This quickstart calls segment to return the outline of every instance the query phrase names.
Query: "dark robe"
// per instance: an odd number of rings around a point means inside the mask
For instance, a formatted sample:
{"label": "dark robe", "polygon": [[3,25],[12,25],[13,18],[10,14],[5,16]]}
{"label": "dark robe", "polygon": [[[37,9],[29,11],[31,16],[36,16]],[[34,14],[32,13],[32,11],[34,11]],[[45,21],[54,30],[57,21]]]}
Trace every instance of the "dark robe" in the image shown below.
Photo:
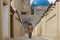
{"label": "dark robe", "polygon": [[33,27],[31,26],[28,27],[28,32],[29,38],[31,38],[33,30]]}

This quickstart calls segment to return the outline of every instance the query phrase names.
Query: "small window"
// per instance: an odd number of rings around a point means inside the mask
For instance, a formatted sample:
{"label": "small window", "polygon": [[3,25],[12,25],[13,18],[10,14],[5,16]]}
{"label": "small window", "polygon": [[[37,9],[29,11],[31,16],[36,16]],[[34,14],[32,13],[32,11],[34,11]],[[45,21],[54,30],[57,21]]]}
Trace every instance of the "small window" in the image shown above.
{"label": "small window", "polygon": [[31,8],[31,15],[34,15],[34,9]]}
{"label": "small window", "polygon": [[26,15],[26,12],[22,12],[22,15]]}

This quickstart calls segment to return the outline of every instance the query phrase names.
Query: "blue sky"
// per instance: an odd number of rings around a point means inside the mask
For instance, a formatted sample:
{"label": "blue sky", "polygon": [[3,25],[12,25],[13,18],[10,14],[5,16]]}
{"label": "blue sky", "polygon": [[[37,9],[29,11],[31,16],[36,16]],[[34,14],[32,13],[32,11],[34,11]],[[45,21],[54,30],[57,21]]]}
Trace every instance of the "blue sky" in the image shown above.
{"label": "blue sky", "polygon": [[53,3],[57,0],[30,0],[30,5],[33,6],[49,6],[51,2],[52,3]]}

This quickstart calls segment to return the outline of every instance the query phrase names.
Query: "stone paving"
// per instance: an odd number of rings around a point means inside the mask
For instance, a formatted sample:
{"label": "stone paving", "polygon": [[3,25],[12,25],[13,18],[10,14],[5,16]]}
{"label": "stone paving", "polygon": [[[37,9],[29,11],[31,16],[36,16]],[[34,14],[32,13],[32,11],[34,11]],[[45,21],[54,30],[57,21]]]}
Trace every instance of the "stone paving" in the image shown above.
{"label": "stone paving", "polygon": [[32,39],[28,38],[28,36],[24,36],[17,38],[13,39],[13,37],[11,40],[48,40],[41,37],[40,37],[36,36],[38,37],[32,36],[32,38],[30,38]]}

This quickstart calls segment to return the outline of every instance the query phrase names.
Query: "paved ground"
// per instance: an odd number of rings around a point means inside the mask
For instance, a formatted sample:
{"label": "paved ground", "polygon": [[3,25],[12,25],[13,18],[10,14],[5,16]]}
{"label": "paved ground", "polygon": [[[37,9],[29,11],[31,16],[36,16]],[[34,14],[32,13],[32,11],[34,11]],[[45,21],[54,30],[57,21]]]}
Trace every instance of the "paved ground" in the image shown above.
{"label": "paved ground", "polygon": [[19,38],[12,39],[10,40],[48,40],[41,37],[37,37],[33,36],[32,37],[31,39],[29,38],[28,37],[28,36],[23,36]]}

